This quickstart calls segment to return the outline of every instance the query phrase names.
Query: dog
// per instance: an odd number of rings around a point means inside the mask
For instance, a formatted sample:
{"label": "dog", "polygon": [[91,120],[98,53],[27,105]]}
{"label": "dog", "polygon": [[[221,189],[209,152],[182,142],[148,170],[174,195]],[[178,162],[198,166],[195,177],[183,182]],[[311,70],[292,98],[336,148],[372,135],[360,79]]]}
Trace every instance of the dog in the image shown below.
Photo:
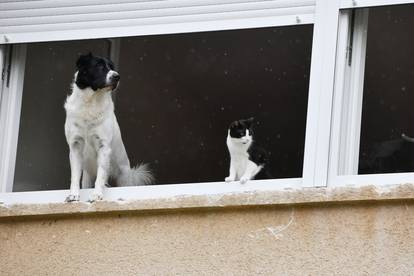
{"label": "dog", "polygon": [[83,188],[92,188],[94,183],[94,190],[89,200],[91,202],[102,200],[104,188],[108,183],[109,179],[115,181],[115,186],[147,185],[152,183],[153,176],[145,163],[132,169],[122,140],[119,126],[114,111],[114,105],[111,94],[119,85],[120,77],[119,73],[115,71],[113,63],[109,60],[90,53],[79,57],[76,63],[76,70],[72,86],[72,93],[67,97],[64,107],[66,111],[65,134],[69,149],[70,164],[71,170],[70,193],[66,200],[66,202],[79,201],[80,181]]}

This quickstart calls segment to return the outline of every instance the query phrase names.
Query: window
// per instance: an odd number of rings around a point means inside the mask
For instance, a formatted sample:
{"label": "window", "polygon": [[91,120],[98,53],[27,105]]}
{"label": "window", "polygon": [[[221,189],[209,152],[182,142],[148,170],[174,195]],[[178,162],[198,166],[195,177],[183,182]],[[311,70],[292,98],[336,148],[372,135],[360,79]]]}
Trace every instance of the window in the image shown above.
{"label": "window", "polygon": [[33,43],[27,45],[26,62],[24,77],[22,101],[14,180],[13,191],[17,192],[23,191],[69,189],[70,169],[68,161],[69,154],[64,131],[65,113],[63,105],[70,90],[70,84],[73,78],[76,56],[87,51],[92,51],[98,55],[109,57],[110,53],[110,40],[88,40],[86,41],[54,42],[46,43]]}
{"label": "window", "polygon": [[[154,171],[158,184],[169,184],[223,181],[228,174],[229,160],[225,143],[228,125],[234,120],[254,116],[256,121],[255,140],[270,153],[270,173],[276,178],[301,178],[302,172],[312,37],[312,25],[302,25],[294,27],[283,27],[138,37],[117,39],[119,50],[118,57],[122,83],[120,89],[115,93],[117,116],[131,163],[148,162]],[[64,42],[38,43],[27,44],[25,75],[13,191],[68,189],[70,174],[68,159],[68,150],[63,130],[65,115],[62,106],[69,91],[74,71],[74,63],[78,54],[87,51],[109,57],[111,44],[107,39]],[[284,115],[291,119],[286,122]]]}
{"label": "window", "polygon": [[[117,116],[123,130],[125,141],[133,163],[147,161],[151,163],[159,183],[163,184],[223,181],[228,173],[229,161],[225,142],[228,126],[233,120],[254,116],[256,121],[255,136],[258,143],[270,152],[270,170],[274,178],[302,177],[302,170],[312,38],[312,25],[240,30],[173,35],[128,38],[121,39],[120,64],[121,72],[125,72],[121,88],[117,98]],[[289,123],[277,114],[283,114],[291,119]]]}
{"label": "window", "polygon": [[[332,155],[333,162],[337,159],[338,163],[333,163],[332,168],[338,171],[339,175],[350,176],[358,174],[365,177],[359,179],[347,177],[341,178],[350,183],[356,183],[360,181],[369,181],[369,175],[378,176],[385,182],[393,182],[405,179],[412,179],[411,175],[406,173],[414,172],[414,144],[412,139],[414,128],[410,120],[412,111],[410,104],[414,99],[409,91],[414,85],[413,79],[414,69],[413,65],[409,58],[414,54],[414,39],[409,35],[413,23],[414,5],[395,5],[349,10],[343,10],[342,15],[342,36],[339,43],[337,83],[336,89],[338,93],[336,98],[337,118],[336,122],[341,128],[336,134],[343,133],[335,137],[339,147],[339,156]],[[347,46],[345,51],[343,45]]]}
{"label": "window", "polygon": [[[7,130],[0,134],[0,180],[2,192],[66,189],[68,176],[67,150],[60,127],[64,117],[61,94],[48,94],[44,100],[52,104],[60,102],[54,117],[51,108],[46,107],[40,112],[33,112],[31,87],[40,87],[41,83],[30,83],[30,74],[25,78],[24,73],[41,64],[54,67],[65,61],[66,55],[76,56],[81,49],[107,53],[108,43],[90,40],[118,37],[109,49],[112,59],[119,59],[120,70],[136,68],[140,61],[129,59],[127,51],[136,46],[145,47],[144,40],[148,40],[156,49],[146,49],[150,54],[143,63],[153,60],[157,66],[166,64],[165,55],[157,57],[166,41],[184,48],[174,50],[171,57],[184,62],[179,64],[185,70],[174,72],[172,67],[167,67],[165,73],[172,72],[173,87],[166,87],[168,79],[155,83],[153,72],[142,70],[142,79],[128,83],[128,73],[123,79],[120,90],[115,100],[124,140],[132,163],[142,161],[152,163],[160,184],[221,181],[216,184],[194,189],[198,184],[175,186],[157,189],[157,195],[169,190],[179,195],[196,192],[206,193],[208,189],[215,192],[281,188],[313,184],[313,164],[303,159],[315,140],[316,133],[305,130],[305,126],[316,121],[307,115],[313,107],[307,104],[310,79],[310,61],[315,4],[314,0],[237,1],[232,0],[191,3],[187,1],[152,1],[132,3],[128,1],[88,1],[88,12],[72,1],[64,0],[53,4],[39,1],[7,2],[0,4],[0,8],[5,11],[0,21],[0,43],[6,44],[0,49],[6,58],[5,71],[10,81],[3,82],[0,123]],[[228,168],[225,141],[226,130],[230,122],[246,110],[235,109],[240,103],[230,101],[228,96],[235,92],[230,85],[219,87],[219,83],[237,83],[235,76],[242,78],[239,82],[247,83],[246,87],[239,85],[238,89],[252,88],[253,81],[260,85],[255,98],[250,91],[245,101],[253,101],[247,113],[259,112],[257,123],[270,134],[259,137],[271,151],[282,142],[289,144],[280,155],[274,154],[274,175],[284,181],[252,183],[248,188],[231,183],[224,186],[222,181]],[[166,114],[147,109],[153,116],[147,121],[134,117],[147,108],[145,102],[161,104],[154,95],[165,93],[166,89],[178,90],[177,101],[168,104],[166,97],[162,103],[165,109],[171,108],[176,120],[186,120],[177,134],[194,135],[201,152],[208,152],[198,164],[194,161],[194,146],[186,151],[180,150],[190,138],[177,136],[175,148],[159,133],[167,133],[165,120]],[[64,198],[66,191],[41,193],[18,193],[3,195],[8,198],[30,198],[31,202],[59,202]],[[288,126],[277,116],[271,116],[270,103],[274,100],[286,101],[293,109],[289,111],[296,126]],[[47,84],[66,94],[69,76],[64,73],[70,68],[64,68],[54,73],[53,80],[45,74],[38,74]],[[200,114],[218,118],[213,126],[210,117],[203,130],[183,114],[200,117]],[[216,58],[223,55],[220,66],[213,66],[210,75],[205,73],[200,59]],[[138,124],[146,131],[145,135],[127,135],[133,124]],[[31,123],[35,118],[44,119],[43,130],[35,132]],[[49,59],[36,54],[49,48],[58,55]],[[145,147],[138,147],[135,139],[152,144],[156,150],[152,153]],[[179,174],[173,172],[178,157],[186,162]],[[234,58],[242,56],[244,50],[250,62],[249,66]],[[209,52],[198,45],[203,39],[215,50]],[[262,55],[255,63],[254,52],[261,48],[269,60]],[[123,97],[129,94],[140,106],[139,110]],[[289,61],[286,56],[289,46],[298,56]],[[274,93],[269,85],[279,84],[284,94]],[[42,151],[45,141],[60,149]],[[192,80],[202,78],[210,82],[204,87]],[[276,62],[284,62],[286,71],[276,70]],[[263,122],[271,117],[280,129]],[[234,116],[226,115],[232,108],[239,112]],[[37,60],[39,64],[33,63],[25,70],[26,63]],[[129,77],[140,78],[133,69]],[[203,109],[204,113],[193,110],[193,105]],[[142,95],[152,87],[153,95]],[[199,89],[198,94],[189,93],[189,89]],[[107,195],[110,199],[117,190],[113,189]],[[181,154],[177,157],[167,153],[175,151]],[[248,84],[248,74],[253,75],[252,83]],[[263,43],[267,44],[280,51],[272,51]],[[38,162],[39,156],[47,158],[45,162]],[[142,89],[140,94],[134,89],[135,85]],[[153,186],[141,191],[155,191]],[[209,84],[215,89],[206,93]],[[171,158],[162,162],[161,155]],[[37,134],[38,138],[30,140],[30,136]],[[276,42],[277,38],[284,38],[281,43]],[[199,53],[190,53],[198,47]],[[211,146],[220,140],[220,146]],[[262,76],[260,83],[255,76]],[[252,39],[240,37],[245,34]],[[227,47],[229,56],[224,56]],[[182,78],[190,78],[186,83]],[[286,89],[296,90],[287,93]],[[193,60],[199,64],[190,64]]]}
{"label": "window", "polygon": [[414,90],[414,66],[409,57],[414,56],[414,38],[408,35],[414,23],[414,5],[402,5],[398,6],[370,8],[368,12],[369,16],[367,32],[367,43],[364,80],[361,131],[359,166],[358,170],[359,174],[410,172],[414,172],[414,145],[411,139],[404,139],[403,135],[414,136],[414,125],[412,121],[412,103],[414,103],[414,94],[409,92]]}
{"label": "window", "polygon": [[[0,2],[0,9],[5,11],[0,20],[0,55],[3,74],[0,96],[0,127],[5,130],[0,133],[0,198],[5,202],[20,202],[18,198],[35,202],[60,202],[65,198],[69,183],[68,151],[63,131],[64,114],[63,105],[73,73],[73,63],[79,53],[90,51],[112,58],[118,66],[122,77],[121,86],[114,96],[116,111],[123,138],[131,163],[149,162],[157,177],[157,184],[171,184],[140,187],[111,189],[106,196],[116,201],[118,190],[133,198],[153,198],[161,195],[214,194],[305,187],[326,187],[373,184],[378,185],[398,184],[414,181],[414,130],[410,122],[414,68],[409,58],[414,48],[410,27],[413,23],[414,1],[408,0],[295,0],[245,1],[231,0],[190,3],[186,1],[152,1],[131,3],[127,1],[90,1],[88,13],[68,0],[62,0],[52,6],[43,1]],[[252,181],[247,185],[223,182],[229,163],[225,141],[228,124],[234,119],[256,117],[256,141],[271,153],[270,167],[274,180]],[[36,193],[18,193],[24,191],[46,191]]]}

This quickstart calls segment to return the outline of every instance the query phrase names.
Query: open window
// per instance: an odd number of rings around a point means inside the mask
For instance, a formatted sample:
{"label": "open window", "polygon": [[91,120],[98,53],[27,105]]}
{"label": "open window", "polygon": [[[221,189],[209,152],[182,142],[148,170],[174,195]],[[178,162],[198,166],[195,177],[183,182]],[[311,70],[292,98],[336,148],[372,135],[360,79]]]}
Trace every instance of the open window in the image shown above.
{"label": "open window", "polygon": [[[76,56],[89,51],[112,58],[118,66],[122,78],[120,87],[114,96],[117,116],[126,148],[132,164],[144,162],[150,163],[160,185],[109,189],[106,199],[117,200],[120,195],[124,198],[155,198],[159,196],[198,195],[281,189],[288,187],[318,187],[372,184],[398,184],[414,181],[413,142],[414,130],[410,122],[414,70],[410,61],[414,42],[410,35],[414,11],[412,0],[337,0],[203,1],[199,3],[178,0],[137,2],[105,0],[105,3],[95,0],[88,1],[88,13],[69,0],[63,0],[51,7],[49,1],[11,1],[0,4],[0,9],[5,11],[0,19],[1,64],[3,69],[0,103],[0,162],[0,197],[16,203],[23,198],[32,202],[61,202],[65,197],[69,182],[68,151],[63,131],[65,114],[62,105],[70,89]],[[228,126],[234,120],[253,116],[256,120],[256,142],[271,153],[270,168],[273,179],[252,181],[243,186],[238,183],[223,183],[228,172],[229,160],[225,142]],[[40,191],[55,190],[51,192],[18,193],[24,191]],[[81,200],[88,195],[81,192]]]}
{"label": "open window", "polygon": [[75,69],[74,64],[78,55],[90,51],[95,54],[116,59],[122,79],[120,88],[114,93],[116,112],[125,145],[132,165],[142,162],[149,163],[155,175],[157,184],[170,184],[208,182],[222,182],[228,173],[229,161],[226,144],[227,128],[233,120],[255,116],[255,140],[270,153],[270,171],[274,178],[301,178],[302,176],[312,39],[312,25],[295,26],[164,35],[129,37],[109,40],[105,39],[36,43],[26,44],[25,67],[15,169],[12,192],[69,189],[70,170],[68,159],[68,149],[63,129],[65,118],[63,104],[68,94]]}
{"label": "open window", "polygon": [[[24,198],[32,202],[59,202],[65,198],[70,176],[67,147],[63,129],[65,117],[63,102],[69,93],[77,55],[91,51],[98,55],[109,57],[117,64],[122,78],[120,87],[114,96],[116,113],[126,148],[132,165],[142,162],[149,163],[156,176],[156,184],[174,184],[109,189],[104,198],[117,200],[119,192],[127,197],[219,193],[262,190],[315,185],[316,160],[319,131],[329,132],[324,128],[318,128],[318,117],[323,113],[314,113],[321,108],[319,93],[321,76],[316,68],[322,68],[318,58],[323,53],[319,46],[315,48],[314,23],[316,2],[312,0],[230,1],[191,3],[187,1],[156,1],[131,3],[127,1],[88,1],[88,15],[84,9],[65,0],[50,6],[42,1],[12,2],[1,3],[0,7],[6,11],[0,21],[1,42],[7,81],[3,80],[0,121],[6,131],[0,134],[1,163],[0,168],[1,191],[7,202]],[[273,179],[253,181],[247,185],[223,182],[229,171],[229,159],[226,144],[227,128],[232,121],[255,116],[255,140],[270,153],[269,168]],[[88,195],[81,192],[81,200]]]}
{"label": "open window", "polygon": [[411,59],[414,53],[414,38],[410,35],[414,21],[414,4],[407,4],[342,10],[340,17],[335,92],[335,96],[332,138],[332,150],[330,166],[330,185],[359,184],[393,184],[410,182],[414,181],[414,125],[412,121],[412,104],[414,100],[414,96],[411,92],[414,88],[414,64]]}

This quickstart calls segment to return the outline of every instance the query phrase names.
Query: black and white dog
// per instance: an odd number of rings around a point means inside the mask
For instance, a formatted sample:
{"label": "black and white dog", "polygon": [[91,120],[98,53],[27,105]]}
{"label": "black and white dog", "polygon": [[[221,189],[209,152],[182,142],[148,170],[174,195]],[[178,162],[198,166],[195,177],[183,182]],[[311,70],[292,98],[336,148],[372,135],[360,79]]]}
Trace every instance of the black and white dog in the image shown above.
{"label": "black and white dog", "polygon": [[77,69],[72,86],[72,92],[67,98],[64,106],[66,111],[65,133],[70,152],[71,180],[70,193],[65,201],[79,201],[80,182],[82,181],[82,188],[92,188],[94,181],[95,187],[90,201],[102,200],[104,188],[110,178],[118,186],[146,185],[153,181],[153,177],[145,164],[132,169],[122,140],[119,126],[114,113],[114,104],[110,93],[118,87],[120,76],[114,69],[113,63],[105,58],[94,56],[90,53],[79,57],[76,64]]}

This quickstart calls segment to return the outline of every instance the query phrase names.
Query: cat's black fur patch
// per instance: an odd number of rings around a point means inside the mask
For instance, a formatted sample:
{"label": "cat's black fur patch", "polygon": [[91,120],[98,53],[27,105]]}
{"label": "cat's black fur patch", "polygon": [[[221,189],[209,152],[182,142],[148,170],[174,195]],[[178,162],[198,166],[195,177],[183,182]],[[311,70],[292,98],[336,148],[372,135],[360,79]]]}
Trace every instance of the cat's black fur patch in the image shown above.
{"label": "cat's black fur patch", "polygon": [[261,147],[257,146],[254,141],[253,141],[251,145],[248,150],[249,157],[249,161],[250,160],[256,164],[262,166],[262,169],[255,175],[254,179],[271,179],[273,178],[268,169],[269,155],[269,154],[266,150]]}
{"label": "cat's black fur patch", "polygon": [[230,136],[234,138],[240,138],[246,135],[246,130],[248,129],[250,134],[253,135],[252,125],[253,123],[254,118],[250,118],[245,120],[244,119],[235,121],[231,123],[229,128],[230,132]]}
{"label": "cat's black fur patch", "polygon": [[[84,89],[90,87],[95,91],[109,85],[106,82],[106,77],[109,71],[114,69],[114,64],[110,60],[103,57],[95,56],[90,53],[86,55],[82,55],[77,59],[76,65],[78,72],[75,82],[80,89]],[[115,86],[119,80],[119,74],[113,81]]]}
{"label": "cat's black fur patch", "polygon": [[257,145],[256,144],[254,138],[254,133],[253,126],[254,118],[250,118],[248,119],[243,119],[235,121],[231,123],[229,129],[229,133],[232,138],[240,138],[246,135],[246,131],[248,128],[249,134],[253,137],[252,142],[250,146],[247,151],[249,156],[249,160],[253,162],[257,165],[263,168],[255,175],[254,179],[271,179],[273,178],[268,169],[269,156],[270,154],[263,148]]}

